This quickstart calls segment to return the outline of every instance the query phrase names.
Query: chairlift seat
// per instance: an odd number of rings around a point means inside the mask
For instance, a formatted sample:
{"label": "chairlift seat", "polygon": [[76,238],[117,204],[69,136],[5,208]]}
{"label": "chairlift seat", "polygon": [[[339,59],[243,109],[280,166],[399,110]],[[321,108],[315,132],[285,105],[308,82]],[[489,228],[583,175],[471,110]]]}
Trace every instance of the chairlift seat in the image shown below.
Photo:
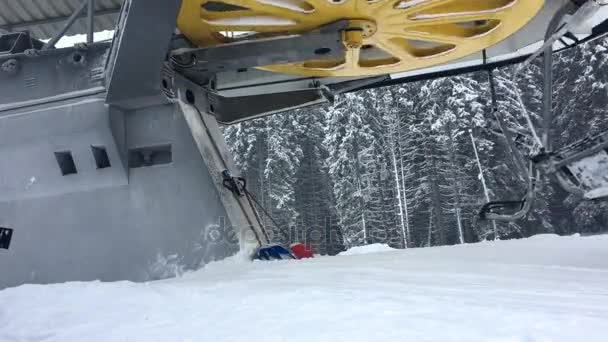
{"label": "chairlift seat", "polygon": [[544,157],[537,157],[533,159],[539,169],[546,174],[555,175],[563,188],[572,193],[584,196],[587,199],[599,199],[608,197],[608,132],[595,136],[585,138],[549,154]]}

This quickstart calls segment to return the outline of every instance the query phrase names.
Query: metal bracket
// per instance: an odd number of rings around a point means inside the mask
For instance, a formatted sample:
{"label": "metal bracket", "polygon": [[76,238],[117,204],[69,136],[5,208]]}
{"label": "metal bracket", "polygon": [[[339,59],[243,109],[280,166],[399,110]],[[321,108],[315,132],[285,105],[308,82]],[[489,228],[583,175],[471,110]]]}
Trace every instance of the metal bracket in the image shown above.
{"label": "metal bracket", "polygon": [[107,90],[106,103],[125,109],[134,109],[162,103],[166,100],[162,94],[161,81],[161,74],[165,61],[169,44],[175,28],[177,16],[181,5],[181,1],[149,0],[126,0],[123,5],[105,72]]}
{"label": "metal bracket", "polygon": [[334,95],[328,88],[316,82],[312,82],[309,88],[266,94],[239,96],[225,96],[213,90],[214,80],[209,81],[209,86],[205,87],[195,83],[166,67],[163,72],[163,79],[162,83],[165,95],[170,99],[175,99],[177,95],[177,90],[185,86],[192,91],[196,91],[205,97],[205,101],[195,103],[198,109],[214,116],[217,121],[223,124],[232,124],[251,119],[309,106],[333,103]]}
{"label": "metal bracket", "polygon": [[322,104],[333,103],[333,95],[326,87],[312,83],[310,88],[285,92],[244,96],[228,97],[212,92],[207,93],[209,104],[208,110],[211,114],[215,115],[218,121],[225,124],[231,124],[264,116],[299,108]]}

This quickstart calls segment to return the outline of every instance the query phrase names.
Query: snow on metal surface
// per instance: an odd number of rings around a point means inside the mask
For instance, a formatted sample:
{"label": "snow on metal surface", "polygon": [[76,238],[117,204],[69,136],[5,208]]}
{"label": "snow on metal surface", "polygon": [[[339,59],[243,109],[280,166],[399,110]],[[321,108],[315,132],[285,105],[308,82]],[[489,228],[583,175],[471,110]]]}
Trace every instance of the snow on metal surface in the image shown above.
{"label": "snow on metal surface", "polygon": [[[34,37],[41,39],[48,39],[63,27],[63,23],[62,19],[69,17],[80,4],[82,0],[0,0],[0,29],[19,31],[29,30]],[[101,13],[95,17],[95,31],[109,30],[114,28],[118,12],[122,4],[123,0],[95,0],[96,12]],[[86,18],[83,17],[75,22],[71,29],[67,33],[68,35],[81,34],[86,32]]]}
{"label": "snow on metal surface", "polygon": [[585,190],[589,190],[585,195],[585,197],[591,199],[608,196],[608,154],[605,150],[601,152],[578,161],[574,162],[569,168],[574,175],[580,180]]}
{"label": "snow on metal surface", "polygon": [[608,197],[608,187],[602,187],[604,188],[600,188],[592,190],[584,194],[585,198],[590,199],[596,199],[606,197]]}

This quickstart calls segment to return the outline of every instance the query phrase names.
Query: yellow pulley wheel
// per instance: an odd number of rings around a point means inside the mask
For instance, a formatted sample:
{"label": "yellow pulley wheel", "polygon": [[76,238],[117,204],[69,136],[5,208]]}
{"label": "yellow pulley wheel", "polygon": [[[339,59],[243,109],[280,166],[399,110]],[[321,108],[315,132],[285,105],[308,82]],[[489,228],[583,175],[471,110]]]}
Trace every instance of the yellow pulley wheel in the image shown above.
{"label": "yellow pulley wheel", "polygon": [[[177,26],[191,41],[200,46],[213,46],[253,34],[267,36],[303,33],[340,20],[349,20],[349,28],[342,33],[345,52],[342,58],[333,60],[321,59],[288,64],[265,66],[262,69],[288,74],[311,76],[360,76],[396,73],[428,67],[458,59],[492,46],[516,32],[537,15],[543,6],[545,0],[285,0],[183,0]],[[319,52],[327,51],[320,47]]]}

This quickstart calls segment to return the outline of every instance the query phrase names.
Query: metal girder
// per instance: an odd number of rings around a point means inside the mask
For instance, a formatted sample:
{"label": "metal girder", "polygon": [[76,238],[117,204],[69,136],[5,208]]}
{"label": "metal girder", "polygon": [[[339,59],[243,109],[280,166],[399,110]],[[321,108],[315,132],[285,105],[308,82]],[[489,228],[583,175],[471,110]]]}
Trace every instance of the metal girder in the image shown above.
{"label": "metal girder", "polygon": [[[28,48],[28,41],[15,54],[0,54],[0,111],[67,99],[81,96],[85,93],[103,94],[105,90],[103,80],[104,69],[110,44],[106,42],[102,42],[82,47],[72,47],[42,51]],[[31,43],[36,47],[36,39]]]}
{"label": "metal girder", "polygon": [[182,113],[189,127],[199,152],[203,159],[211,177],[234,230],[238,235],[242,252],[252,252],[256,242],[260,245],[269,243],[261,220],[256,210],[246,196],[238,196],[223,186],[223,173],[227,170],[229,174],[237,176],[241,174],[237,169],[216,118],[205,110],[209,106],[205,91],[193,83],[181,77],[177,77],[173,82],[175,96],[174,100]]}
{"label": "metal girder", "polygon": [[88,44],[92,44],[94,40],[94,32],[95,27],[94,23],[95,9],[95,0],[88,0],[87,13],[87,42]]}
{"label": "metal girder", "polygon": [[326,87],[313,83],[310,88],[293,91],[254,95],[229,97],[212,92],[207,93],[209,104],[208,111],[215,116],[218,121],[225,124],[232,124],[247,120],[300,108],[316,105],[333,103],[333,95]]}
{"label": "metal girder", "polygon": [[177,91],[181,84],[186,84],[191,90],[199,93],[206,100],[193,103],[199,110],[213,115],[218,122],[225,124],[232,124],[247,120],[309,106],[332,103],[334,98],[333,93],[326,87],[312,80],[308,88],[280,92],[264,93],[256,95],[234,96],[223,96],[214,90],[215,81],[211,78],[206,85],[202,86],[165,67],[164,72],[163,83],[165,94],[169,99],[175,100],[178,95]]}
{"label": "metal girder", "polygon": [[176,24],[177,14],[181,4],[180,0],[173,1],[157,0],[127,0],[123,5],[111,53],[106,71],[107,103],[126,109],[132,109],[166,102],[161,89],[161,76],[166,55]]}
{"label": "metal girder", "polygon": [[341,39],[342,32],[347,26],[347,21],[341,20],[304,34],[255,39],[250,39],[232,43],[203,48],[179,48],[171,52],[171,67],[194,82],[201,84],[205,83],[205,78],[217,73],[232,70],[245,70],[249,68],[275,64],[303,62],[309,60],[333,60],[341,57],[345,52],[345,47]]}
{"label": "metal girder", "polygon": [[[253,39],[207,48],[179,48],[172,51],[170,57],[169,68],[165,69],[172,77],[183,77],[199,87],[206,97],[208,107],[199,109],[210,113],[221,123],[230,124],[262,116],[313,105],[333,102],[333,96],[329,89],[313,81],[305,88],[295,90],[274,92],[267,94],[228,97],[215,92],[214,76],[218,71],[237,70],[277,63],[291,63],[313,59],[334,59],[344,53],[345,48],[341,40],[342,31],[347,27],[347,21],[339,21],[301,35],[294,35],[260,39]],[[163,83],[168,89],[170,81],[166,78]]]}

